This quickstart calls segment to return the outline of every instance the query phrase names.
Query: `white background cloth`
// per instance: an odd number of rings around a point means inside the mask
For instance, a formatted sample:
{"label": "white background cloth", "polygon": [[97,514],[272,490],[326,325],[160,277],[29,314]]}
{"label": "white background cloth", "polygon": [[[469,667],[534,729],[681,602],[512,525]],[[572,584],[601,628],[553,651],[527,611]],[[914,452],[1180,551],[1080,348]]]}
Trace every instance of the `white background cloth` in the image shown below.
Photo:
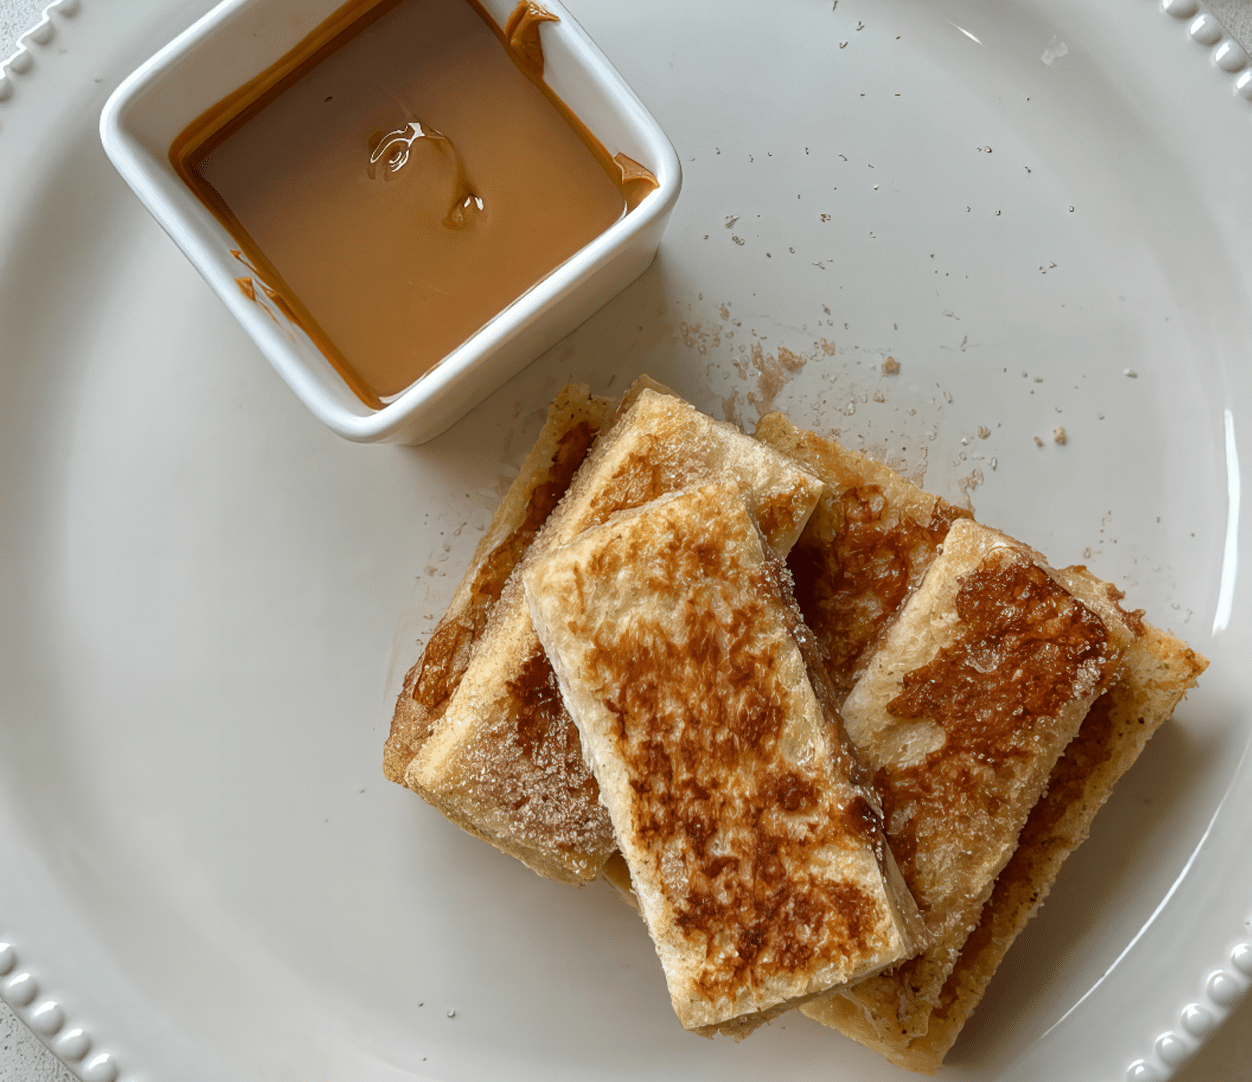
{"label": "white background cloth", "polygon": [[[1248,1082],[1252,1077],[1252,996],[1249,996],[1216,1035],[1176,1077],[1177,1082]],[[77,1082],[72,1073],[60,1063],[24,1025],[4,1003],[0,1000],[0,1082]],[[17,37],[37,22],[48,0],[0,0],[0,58],[6,58],[13,52]],[[1245,47],[1252,55],[1252,0],[1205,0],[1205,5]]]}

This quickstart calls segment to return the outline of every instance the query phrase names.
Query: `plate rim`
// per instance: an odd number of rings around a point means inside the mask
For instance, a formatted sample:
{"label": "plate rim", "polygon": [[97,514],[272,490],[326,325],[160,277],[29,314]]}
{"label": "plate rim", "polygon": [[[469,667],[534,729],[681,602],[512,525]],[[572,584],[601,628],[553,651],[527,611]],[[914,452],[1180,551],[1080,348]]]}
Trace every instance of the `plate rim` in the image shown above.
{"label": "plate rim", "polygon": [[[1201,990],[1176,1015],[1175,1022],[1152,1039],[1148,1050],[1124,1068],[1130,1082],[1166,1082],[1220,1025],[1252,989],[1252,937],[1245,933],[1221,961],[1199,964]],[[58,1060],[86,1082],[114,1082],[120,1071],[113,1052],[97,1050],[90,1030],[67,1014],[62,1001],[40,994],[38,970],[6,935],[0,938],[0,996]],[[0,65],[0,144],[6,139],[7,114],[19,104],[10,100],[16,88],[29,91],[41,70],[44,51],[53,48],[59,37],[75,33],[73,24],[83,7],[82,0],[50,0],[35,26],[19,37],[16,51]],[[1227,78],[1231,98],[1252,101],[1252,66],[1247,62],[1231,71],[1216,58],[1234,39],[1198,0],[1164,0],[1153,7],[1159,17],[1188,22],[1187,36],[1204,51],[1194,51],[1195,60],[1206,59]],[[1119,962],[1153,926],[1183,885],[1188,873],[1223,814],[1224,798],[1196,849],[1153,915],[1118,957]],[[1117,962],[1040,1040],[1055,1032],[1104,982]],[[1227,470],[1238,467],[1230,410],[1227,410]],[[1228,796],[1251,769],[1247,747],[1228,788]],[[110,6],[105,0],[86,0],[91,8]],[[210,4],[189,0],[207,10]],[[1214,23],[1219,33],[1212,37]]]}

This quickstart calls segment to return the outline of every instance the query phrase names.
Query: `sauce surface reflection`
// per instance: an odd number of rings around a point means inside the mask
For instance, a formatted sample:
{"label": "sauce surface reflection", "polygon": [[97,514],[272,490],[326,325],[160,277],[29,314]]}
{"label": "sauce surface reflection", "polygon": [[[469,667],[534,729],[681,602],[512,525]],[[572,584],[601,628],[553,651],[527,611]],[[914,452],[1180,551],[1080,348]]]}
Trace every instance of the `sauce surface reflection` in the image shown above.
{"label": "sauce surface reflection", "polygon": [[346,8],[288,57],[200,118],[174,143],[169,157],[186,181],[234,236],[263,294],[305,329],[364,402],[378,409],[625,213],[634,182],[534,73],[540,16],[528,11],[525,55],[511,51],[508,39],[471,0],[389,0]]}

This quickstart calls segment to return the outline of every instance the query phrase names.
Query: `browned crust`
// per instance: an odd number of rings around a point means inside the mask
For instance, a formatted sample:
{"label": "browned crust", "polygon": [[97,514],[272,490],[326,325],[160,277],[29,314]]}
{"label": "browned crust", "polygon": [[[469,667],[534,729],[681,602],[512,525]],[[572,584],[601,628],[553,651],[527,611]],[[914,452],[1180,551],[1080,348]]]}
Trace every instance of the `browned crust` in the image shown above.
{"label": "browned crust", "polygon": [[1036,806],[1021,833],[1018,848],[1001,875],[942,992],[925,1034],[910,1040],[886,1012],[873,1014],[853,998],[839,996],[804,1010],[813,1017],[876,1050],[898,1066],[924,1074],[937,1070],[979,1002],[1013,941],[1044,902],[1066,858],[1087,838],[1095,815],[1156,730],[1166,720],[1209,663],[1174,636],[1144,623],[1142,633],[1124,655],[1121,679],[1100,698],[1051,775],[1048,792]]}
{"label": "browned crust", "polygon": [[[893,624],[883,653],[876,654],[843,707],[849,731],[874,769],[888,822],[888,837],[934,941],[923,953],[845,993],[860,1003],[875,1024],[901,1042],[923,1035],[949,976],[992,891],[995,877],[1011,858],[1020,831],[1047,784],[1049,775],[1102,689],[1114,679],[1119,659],[1133,637],[1097,581],[1048,569],[1039,554],[993,530],[962,521],[947,535],[944,556],[931,566],[920,589]],[[915,740],[937,727],[946,734],[920,759],[897,760],[892,745],[906,732]],[[910,696],[895,694],[915,681],[924,701],[908,706]],[[927,635],[937,627],[948,629],[933,640]]]}
{"label": "browned crust", "polygon": [[839,702],[847,694],[892,618],[935,557],[951,524],[970,513],[916,487],[886,466],[830,440],[796,427],[781,412],[763,416],[755,432],[756,438],[802,463],[821,478],[828,488],[788,559],[800,608],[831,659],[828,668]]}
{"label": "browned crust", "polygon": [[591,396],[586,386],[568,384],[552,403],[545,423],[533,447],[503,499],[481,541],[447,611],[430,636],[419,660],[409,669],[395,707],[390,732],[384,747],[384,775],[390,780],[403,785],[407,767],[439,721],[466,668],[504,584],[569,484],[595,437],[616,406],[613,400]]}
{"label": "browned crust", "polygon": [[791,610],[774,563],[733,483],[676,493],[615,517],[527,567],[525,580],[532,618],[560,677],[663,963],[677,1013],[685,1026],[704,1031],[751,1014],[754,1021],[857,975],[908,955],[916,947],[897,905],[912,899],[894,896],[879,863],[887,858],[872,794],[849,783],[850,762],[808,681],[804,656],[793,636],[800,614]]}
{"label": "browned crust", "polygon": [[[1046,898],[1065,858],[1086,838],[1095,814],[1154,732],[1168,717],[1209,663],[1180,640],[1143,622],[1141,613],[1124,613],[1124,622],[1137,639],[1125,654],[1121,679],[1099,699],[1050,777],[1049,788],[1024,826],[1018,848],[1001,875],[940,994],[924,1035],[912,1037],[886,1002],[872,1012],[854,998],[837,996],[804,1006],[805,1012],[876,1050],[901,1068],[928,1073],[938,1068],[976,1006],[1009,947]],[[902,559],[908,589],[915,588],[952,521],[968,513],[916,488],[883,465],[793,426],[776,413],[762,420],[757,437],[801,461],[832,487],[795,549],[803,560],[806,542],[816,552],[847,543],[847,512],[879,499],[888,532],[903,520],[912,540],[887,542]],[[547,467],[531,470],[537,456],[553,463],[547,426],[479,546],[471,566],[442,624],[469,619],[471,630],[465,650],[448,655],[460,662],[447,665],[454,687],[486,619],[461,598],[482,577],[484,564],[518,531],[518,498],[523,520]],[[399,703],[387,747],[385,771],[394,780],[403,780],[404,768],[438,719],[437,711],[403,718]],[[878,591],[879,612],[871,612],[872,631],[832,674],[840,682],[839,695],[849,687],[897,608]],[[611,861],[604,874],[629,901],[633,901],[628,874],[611,875]],[[605,424],[613,404],[593,399],[598,426]],[[421,661],[407,676],[402,705],[420,675]],[[524,544],[499,580],[501,585],[526,548]],[[1121,596],[1107,586],[1112,601]]]}
{"label": "browned crust", "polygon": [[1208,666],[1208,661],[1174,636],[1142,622],[1143,632],[1124,657],[1121,680],[1094,705],[1085,723],[1051,775],[1048,791],[1036,806],[1020,836],[1018,849],[1000,876],[975,932],[970,936],[945,986],[926,1035],[911,1042],[895,1062],[910,1069],[928,1072],[937,1069],[981,999],[989,981],[1017,935],[1043,904],[1067,856],[1087,838],[1095,815],[1147,743]]}
{"label": "browned crust", "polygon": [[[641,504],[696,477],[729,476],[737,478],[771,542],[788,549],[798,536],[822,488],[819,481],[787,458],[758,445],[731,426],[711,420],[644,378],[627,392],[630,409],[618,412],[503,588],[444,715],[407,768],[404,782],[460,825],[545,876],[578,883],[596,878],[615,843],[595,780],[581,757],[576,730],[559,702],[551,670],[532,627],[521,588],[520,573],[540,551],[558,544],[620,509]],[[543,708],[541,718],[528,711],[532,691]]]}
{"label": "browned crust", "polygon": [[[1121,592],[1076,567],[1058,575],[1085,595],[1105,595],[1114,614],[1134,639],[1124,655],[1118,681],[1100,698],[1049,778],[1049,789],[1028,818],[1015,853],[1001,873],[977,925],[962,948],[920,1035],[916,1031],[916,1003],[904,979],[873,978],[844,993],[801,1008],[808,1014],[883,1054],[899,1066],[926,1073],[937,1069],[978,1002],[1010,944],[1044,900],[1065,858],[1086,838],[1096,812],[1154,732],[1166,719],[1208,663],[1178,639],[1143,622],[1142,613],[1120,610]],[[917,542],[908,549],[910,589],[920,580],[953,520],[968,514],[917,488],[885,467],[820,436],[798,429],[779,413],[763,417],[756,436],[812,468],[832,490],[809,522],[789,561],[798,569],[800,604],[825,643],[840,635],[840,618],[861,621],[841,656],[836,646],[834,677],[846,693],[901,607],[869,599],[858,606],[854,591],[842,614],[825,605],[832,591],[819,583],[838,575],[838,560],[847,555],[848,512],[864,511],[867,494],[880,501],[874,513],[889,529],[902,520],[911,520]],[[806,577],[820,588],[804,590]],[[862,631],[875,623],[871,636]]]}

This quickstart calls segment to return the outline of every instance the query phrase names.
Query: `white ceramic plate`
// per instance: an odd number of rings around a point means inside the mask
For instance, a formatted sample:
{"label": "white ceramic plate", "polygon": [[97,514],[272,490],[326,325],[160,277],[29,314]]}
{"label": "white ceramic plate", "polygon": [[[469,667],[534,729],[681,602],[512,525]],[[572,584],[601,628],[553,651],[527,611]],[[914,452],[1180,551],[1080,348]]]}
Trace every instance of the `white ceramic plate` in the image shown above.
{"label": "white ceramic plate", "polygon": [[1113,1079],[1162,1077],[1249,984],[1252,898],[1248,598],[1239,567],[1237,446],[1251,446],[1252,108],[1176,20],[1146,0],[816,0],[775,4],[582,0],[570,7],[656,115],[680,152],[687,183],[656,264],[631,288],[437,441],[420,449],[351,446],[306,413],[108,167],[96,137],[98,107],[125,74],[203,11],[204,2],[86,0],[54,30],[0,108],[0,932],[0,994],[74,1053],[84,1078],[175,1079],[890,1079],[902,1076],[877,1056],[795,1016],[738,1045],[683,1035],[672,1017],[654,954],[636,918],[607,891],[550,884],[463,834],[379,774],[389,694],[418,636],[438,614],[552,395],[570,376],[611,392],[646,370],[710,410],[752,420],[770,391],[796,420],[880,449],[947,495],[967,489],[981,518],[1033,542],[1059,563],[1085,561],[1214,661],[1200,688],[1151,743],[1003,967],[951,1058],[950,1079]]}

